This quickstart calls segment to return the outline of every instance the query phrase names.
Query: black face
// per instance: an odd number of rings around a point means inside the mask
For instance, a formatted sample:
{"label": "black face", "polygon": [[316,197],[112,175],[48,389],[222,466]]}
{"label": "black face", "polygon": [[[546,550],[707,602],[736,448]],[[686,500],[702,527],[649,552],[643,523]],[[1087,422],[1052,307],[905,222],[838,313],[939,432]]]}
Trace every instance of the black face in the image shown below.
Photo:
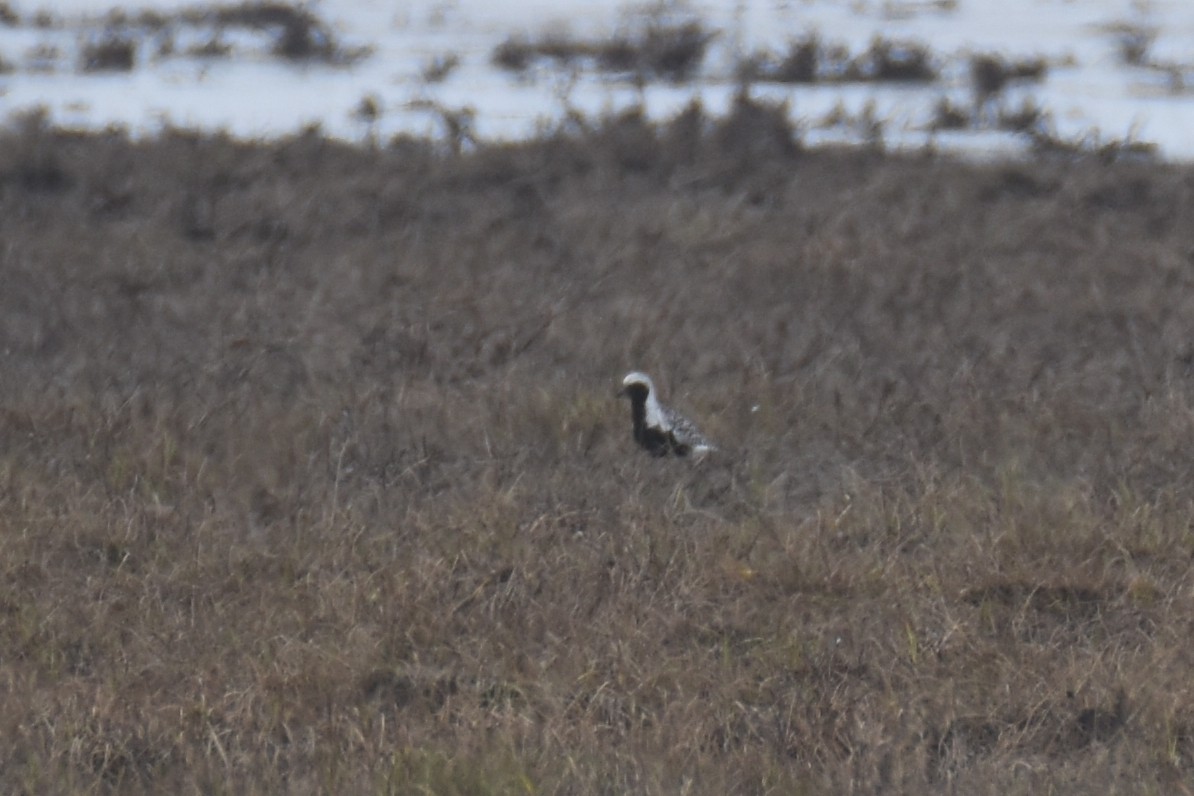
{"label": "black face", "polygon": [[621,392],[630,398],[632,402],[636,403],[645,402],[648,394],[648,388],[642,383],[635,382],[625,387]]}

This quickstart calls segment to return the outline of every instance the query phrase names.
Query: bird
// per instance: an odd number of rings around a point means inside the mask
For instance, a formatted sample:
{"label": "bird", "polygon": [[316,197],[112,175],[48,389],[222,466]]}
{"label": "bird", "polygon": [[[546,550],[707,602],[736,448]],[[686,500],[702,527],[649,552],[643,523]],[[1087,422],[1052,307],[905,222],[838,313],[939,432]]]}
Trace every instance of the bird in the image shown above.
{"label": "bird", "polygon": [[684,456],[691,454],[699,458],[716,449],[691,420],[660,403],[653,383],[648,374],[633,370],[624,377],[620,394],[629,398],[631,404],[634,440],[652,455],[660,457],[669,455]]}

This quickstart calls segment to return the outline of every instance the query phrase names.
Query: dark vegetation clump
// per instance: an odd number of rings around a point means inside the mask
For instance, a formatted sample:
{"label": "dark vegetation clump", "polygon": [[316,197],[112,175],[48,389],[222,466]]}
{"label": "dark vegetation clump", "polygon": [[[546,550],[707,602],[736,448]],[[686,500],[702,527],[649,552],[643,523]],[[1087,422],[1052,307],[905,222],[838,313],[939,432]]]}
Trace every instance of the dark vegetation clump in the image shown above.
{"label": "dark vegetation clump", "polygon": [[524,37],[510,37],[498,44],[491,55],[491,62],[496,66],[509,71],[520,73],[529,68],[538,52],[533,44]]}
{"label": "dark vegetation clump", "polygon": [[[59,132],[35,116],[0,137],[0,750],[0,791],[16,793],[1061,793],[1181,793],[1194,774],[1194,662],[1188,652],[1194,601],[1194,267],[1194,174],[1189,167],[1071,153],[1032,160],[979,164],[866,150],[800,150],[782,111],[741,94],[725,121],[692,106],[663,126],[632,112],[516,144],[451,148],[410,137],[372,148],[347,146],[311,130],[268,144],[168,129],[154,140]],[[722,450],[698,468],[641,454],[614,388],[630,368],[650,371],[671,403],[698,421]]]}
{"label": "dark vegetation clump", "polygon": [[382,103],[376,95],[370,94],[363,97],[353,111],[353,115],[360,120],[367,123],[372,123],[377,121],[382,114]]}
{"label": "dark vegetation clump", "polygon": [[933,82],[937,77],[937,68],[933,66],[928,48],[923,44],[916,42],[895,42],[881,38],[875,38],[861,63],[860,71],[871,80],[878,82]]}
{"label": "dark vegetation clump", "polygon": [[767,52],[758,52],[747,57],[737,66],[738,80],[745,82],[768,82],[793,84],[875,82],[931,83],[937,80],[939,71],[927,46],[918,42],[902,42],[876,37],[865,52],[852,54],[845,45],[824,43],[816,33],[810,33],[791,42],[786,53],[779,57]]}
{"label": "dark vegetation clump", "polygon": [[311,61],[341,65],[350,64],[366,56],[368,48],[346,47],[339,42],[330,28],[312,12],[303,6],[280,2],[250,2],[233,5],[196,6],[180,13],[179,20],[194,25],[211,25],[219,29],[238,28],[270,32],[273,37],[272,54],[286,60],[307,62]]}
{"label": "dark vegetation clump", "polygon": [[80,57],[80,70],[89,73],[111,71],[131,71],[135,64],[137,44],[132,38],[118,34],[106,34],[97,41],[89,42],[83,46]]}
{"label": "dark vegetation clump", "polygon": [[424,82],[431,84],[443,82],[460,66],[461,60],[459,56],[453,53],[443,55],[433,58],[425,64],[421,71],[421,76]]}
{"label": "dark vegetation clump", "polygon": [[1172,93],[1187,93],[1191,83],[1191,75],[1194,70],[1187,61],[1158,58],[1151,52],[1159,31],[1151,27],[1134,23],[1119,23],[1108,26],[1108,31],[1115,36],[1117,46],[1121,62],[1128,66],[1150,71],[1163,78]]}
{"label": "dark vegetation clump", "polygon": [[946,130],[994,129],[1027,135],[1032,141],[1049,125],[1049,114],[1031,97],[1022,98],[1018,106],[1012,107],[1007,104],[1005,91],[1009,85],[1041,82],[1046,77],[1047,65],[1044,59],[1036,58],[1009,60],[995,54],[979,54],[970,57],[970,78],[972,101],[969,108],[943,96],[934,107],[930,128],[937,131]]}
{"label": "dark vegetation clump", "polygon": [[799,136],[792,124],[787,106],[755,99],[743,92],[735,97],[729,113],[719,117],[709,117],[696,101],[664,126],[649,121],[640,107],[593,121],[579,116],[553,135],[552,141],[566,145],[577,161],[592,169],[590,161],[593,156],[616,163],[619,169],[629,173],[645,173],[657,177],[678,173],[699,161],[707,169],[703,179],[718,183],[757,158],[784,164],[797,158],[801,151]]}
{"label": "dark vegetation clump", "polygon": [[279,27],[273,48],[273,53],[288,60],[307,61],[317,60],[331,62],[344,60],[337,50],[329,30],[315,22],[314,17],[293,18]]}
{"label": "dark vegetation clump", "polygon": [[[164,58],[180,55],[205,58],[227,57],[234,54],[227,34],[231,31],[249,31],[259,35],[251,38],[263,40],[263,51],[271,56],[295,63],[316,63],[337,66],[351,65],[369,54],[368,47],[349,46],[338,40],[329,26],[305,6],[276,2],[246,2],[233,5],[195,6],[171,13],[146,11],[131,15],[121,10],[112,11],[102,21],[103,32],[84,47],[79,61],[82,71],[130,70],[134,67],[138,42],[153,36],[157,57]],[[177,49],[176,41],[184,33],[203,37],[200,43]]]}
{"label": "dark vegetation clump", "polygon": [[812,83],[816,81],[820,51],[820,43],[817,36],[809,36],[792,43],[785,57],[781,60],[772,74],[771,79],[777,82],[792,83]]}
{"label": "dark vegetation clump", "polygon": [[122,10],[114,10],[110,15],[109,19],[115,17],[132,26],[138,27],[152,33],[161,32],[169,28],[172,20],[171,16],[166,13],[152,9],[141,9],[130,22],[127,16]]}
{"label": "dark vegetation clump", "polygon": [[996,126],[1000,129],[1018,133],[1029,133],[1040,128],[1045,121],[1047,116],[1044,110],[1035,102],[1026,98],[1018,107],[1012,108],[1001,107],[998,114]]}
{"label": "dark vegetation clump", "polygon": [[970,57],[970,71],[972,88],[977,105],[982,105],[1003,92],[1006,86],[1012,83],[1039,82],[1043,81],[1047,73],[1047,64],[1043,58],[1022,59],[1010,61],[996,54],[981,54]]}
{"label": "dark vegetation clump", "polygon": [[1040,156],[1062,156],[1084,160],[1093,156],[1108,162],[1120,160],[1131,160],[1154,161],[1158,158],[1156,144],[1134,140],[1130,138],[1116,138],[1104,139],[1095,133],[1071,137],[1063,137],[1048,127],[1037,126],[1028,131],[1032,150]]}
{"label": "dark vegetation clump", "polygon": [[62,53],[57,47],[47,44],[39,44],[25,52],[23,63],[25,69],[33,73],[46,73],[53,72],[62,57]]}
{"label": "dark vegetation clump", "polygon": [[969,129],[972,123],[972,115],[968,109],[957,104],[946,97],[941,97],[934,106],[933,119],[931,126],[933,130],[962,130]]}
{"label": "dark vegetation clump", "polygon": [[232,53],[232,48],[230,44],[218,36],[213,36],[201,43],[192,46],[188,49],[186,54],[193,57],[202,58],[224,58],[229,57]]}
{"label": "dark vegetation clump", "polygon": [[[689,21],[672,25],[654,24],[648,25],[642,38],[637,42],[636,55],[632,68],[637,72],[661,78],[674,83],[682,83],[692,79],[696,74],[703,60],[706,48],[714,35],[697,21]],[[619,65],[610,64],[610,69],[619,70]]]}
{"label": "dark vegetation clump", "polygon": [[523,36],[510,37],[497,46],[491,56],[491,62],[498,67],[517,73],[524,72],[540,61],[548,62],[557,68],[589,68],[597,71],[628,74],[641,81],[660,80],[676,83],[688,82],[696,76],[703,62],[707,46],[716,35],[696,19],[676,18],[663,7],[651,7],[640,17],[633,17],[626,22],[627,31],[602,40],[580,40],[561,33],[549,33],[534,39]]}
{"label": "dark vegetation clump", "polygon": [[1150,53],[1158,32],[1154,29],[1139,25],[1125,24],[1113,27],[1112,31],[1115,36],[1121,62],[1128,66],[1147,67],[1152,61]]}
{"label": "dark vegetation clump", "polygon": [[738,64],[737,73],[740,82],[767,82],[801,84],[815,84],[821,77],[822,47],[820,38],[815,34],[809,34],[790,43],[787,53],[778,58],[770,53],[758,52],[748,56]]}

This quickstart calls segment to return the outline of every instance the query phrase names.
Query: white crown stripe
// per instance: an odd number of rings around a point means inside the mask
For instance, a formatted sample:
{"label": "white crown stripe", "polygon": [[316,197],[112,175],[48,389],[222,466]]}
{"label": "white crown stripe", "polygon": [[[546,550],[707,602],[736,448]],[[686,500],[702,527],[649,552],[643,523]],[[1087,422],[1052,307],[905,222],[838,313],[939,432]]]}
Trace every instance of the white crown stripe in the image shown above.
{"label": "white crown stripe", "polygon": [[716,449],[690,419],[659,403],[653,382],[645,373],[634,371],[625,376],[623,380],[624,393],[630,396],[632,403],[632,418],[635,422],[634,437],[640,445],[656,455],[671,453],[683,456],[690,452],[701,455]]}

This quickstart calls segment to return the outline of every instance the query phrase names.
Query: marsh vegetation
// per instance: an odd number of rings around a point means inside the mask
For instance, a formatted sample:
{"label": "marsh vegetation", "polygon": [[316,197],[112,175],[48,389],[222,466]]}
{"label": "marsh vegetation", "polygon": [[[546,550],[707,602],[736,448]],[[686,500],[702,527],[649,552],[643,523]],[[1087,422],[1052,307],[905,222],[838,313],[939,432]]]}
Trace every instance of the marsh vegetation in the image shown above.
{"label": "marsh vegetation", "polygon": [[[59,132],[35,118],[0,140],[0,750],[0,788],[8,792],[753,793],[1060,793],[1178,791],[1194,766],[1191,633],[1194,487],[1194,171],[1083,155],[984,165],[864,149],[803,151],[780,113],[745,100],[719,122],[693,110],[660,127],[631,114],[514,145],[451,149],[414,138],[358,149],[310,133],[263,145],[168,130],[153,140]],[[646,369],[723,449],[703,465],[653,458],[635,449],[617,381],[630,368]]]}

